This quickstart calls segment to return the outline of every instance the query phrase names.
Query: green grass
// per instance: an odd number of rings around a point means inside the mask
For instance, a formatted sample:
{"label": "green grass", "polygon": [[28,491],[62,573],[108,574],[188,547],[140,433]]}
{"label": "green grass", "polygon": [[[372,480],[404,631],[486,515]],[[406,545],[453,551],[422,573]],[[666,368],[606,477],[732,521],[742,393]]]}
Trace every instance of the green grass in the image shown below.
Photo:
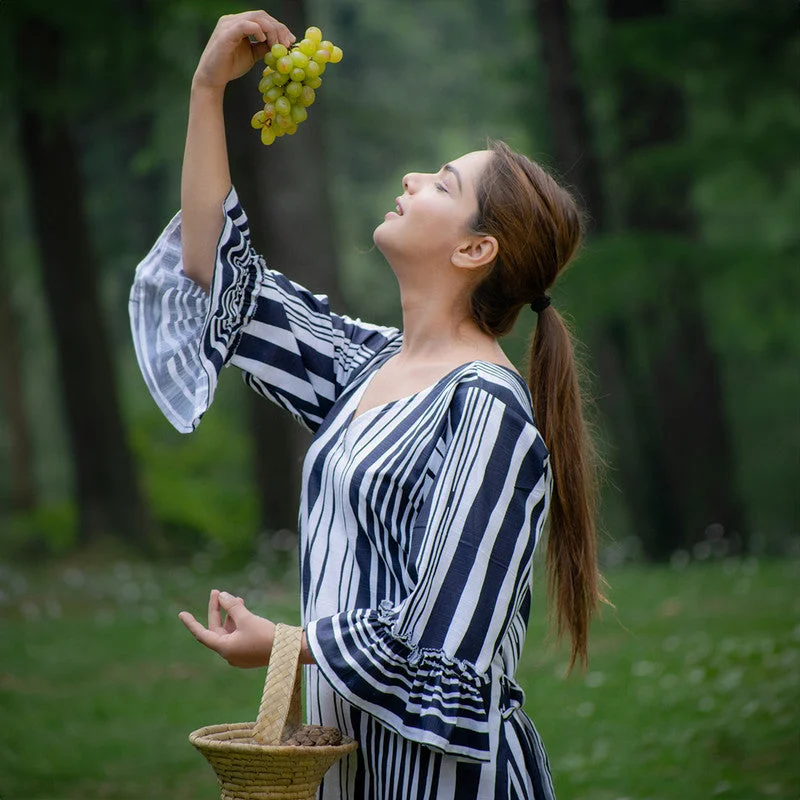
{"label": "green grass", "polygon": [[[798,744],[798,709],[800,705],[800,611],[798,563],[732,562],[691,565],[684,569],[629,567],[609,573],[615,609],[607,609],[593,631],[590,669],[564,680],[566,650],[547,648],[542,598],[538,596],[519,677],[528,694],[526,706],[549,750],[559,800],[676,800],[790,798],[800,797],[800,748]],[[272,583],[266,570],[256,565],[235,574],[218,574],[200,557],[190,570],[117,562],[86,567],[72,563],[25,573],[0,564],[0,799],[5,800],[215,800],[218,796],[213,773],[185,738],[191,730],[212,723],[253,719],[263,683],[263,671],[236,671],[196,643],[175,618],[182,607],[202,613],[208,590],[214,586],[240,592],[253,609],[280,621],[297,622],[297,589],[291,577]]]}

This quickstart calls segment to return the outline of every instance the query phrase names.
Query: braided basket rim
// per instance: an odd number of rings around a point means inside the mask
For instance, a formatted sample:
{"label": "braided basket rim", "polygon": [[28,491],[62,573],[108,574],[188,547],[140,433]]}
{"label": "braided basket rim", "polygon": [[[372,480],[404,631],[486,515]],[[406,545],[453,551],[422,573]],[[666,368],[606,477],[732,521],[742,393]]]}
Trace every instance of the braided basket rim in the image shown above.
{"label": "braided basket rim", "polygon": [[200,750],[204,749],[223,752],[227,751],[254,754],[258,753],[271,754],[291,754],[295,756],[315,756],[319,757],[336,754],[344,754],[357,748],[358,741],[342,733],[342,743],[335,745],[267,745],[254,742],[246,742],[228,739],[219,739],[215,738],[217,734],[235,731],[253,731],[256,722],[245,722],[243,723],[225,723],[205,726],[190,733],[189,738],[190,743]]}

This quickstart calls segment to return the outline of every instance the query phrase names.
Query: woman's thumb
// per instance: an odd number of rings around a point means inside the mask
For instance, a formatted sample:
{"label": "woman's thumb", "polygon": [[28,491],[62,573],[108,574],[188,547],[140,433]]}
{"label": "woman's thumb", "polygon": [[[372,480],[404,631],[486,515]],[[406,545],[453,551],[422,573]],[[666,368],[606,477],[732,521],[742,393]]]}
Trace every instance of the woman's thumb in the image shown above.
{"label": "woman's thumb", "polygon": [[236,620],[241,618],[242,613],[247,611],[242,598],[236,597],[224,591],[219,593],[220,606],[222,607],[224,611],[230,615]]}

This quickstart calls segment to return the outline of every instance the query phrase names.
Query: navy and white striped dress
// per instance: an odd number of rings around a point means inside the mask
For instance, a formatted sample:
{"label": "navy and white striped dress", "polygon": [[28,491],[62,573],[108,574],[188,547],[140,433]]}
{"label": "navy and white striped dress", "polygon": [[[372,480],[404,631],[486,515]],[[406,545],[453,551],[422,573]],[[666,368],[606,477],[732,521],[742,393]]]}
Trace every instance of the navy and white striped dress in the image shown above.
{"label": "navy and white striped dress", "polygon": [[316,296],[265,266],[250,244],[246,217],[232,189],[224,204],[225,215],[210,298],[182,273],[179,213],[138,268],[130,300],[132,332],[142,374],[158,405],[178,431],[191,432],[211,403],[221,367],[230,362],[243,370],[247,384],[284,408],[315,435],[305,460],[299,524],[303,622],[317,666],[307,668],[308,722],[334,725],[358,739],[360,750],[328,772],[319,796],[325,800],[454,800],[487,799],[553,800],[554,794],[542,741],[522,709],[523,693],[514,679],[530,609],[533,553],[547,513],[552,485],[547,450],[534,424],[528,387],[513,370],[484,361],[463,364],[426,389],[352,417],[375,370],[400,351],[402,335],[397,329],[372,325],[331,313],[325,296]]}

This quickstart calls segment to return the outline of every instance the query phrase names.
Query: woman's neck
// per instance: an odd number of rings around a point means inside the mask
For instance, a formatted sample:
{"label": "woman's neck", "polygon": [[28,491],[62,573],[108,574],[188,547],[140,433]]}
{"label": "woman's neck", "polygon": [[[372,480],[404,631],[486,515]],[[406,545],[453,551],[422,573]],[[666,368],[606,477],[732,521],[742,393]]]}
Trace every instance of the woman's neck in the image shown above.
{"label": "woman's neck", "polygon": [[482,331],[471,317],[469,305],[469,294],[463,291],[459,293],[453,292],[452,288],[429,285],[415,289],[401,286],[401,301],[403,316],[403,338],[402,351],[404,359],[437,362],[446,362],[463,358],[465,353],[484,352],[498,347],[494,338]]}

